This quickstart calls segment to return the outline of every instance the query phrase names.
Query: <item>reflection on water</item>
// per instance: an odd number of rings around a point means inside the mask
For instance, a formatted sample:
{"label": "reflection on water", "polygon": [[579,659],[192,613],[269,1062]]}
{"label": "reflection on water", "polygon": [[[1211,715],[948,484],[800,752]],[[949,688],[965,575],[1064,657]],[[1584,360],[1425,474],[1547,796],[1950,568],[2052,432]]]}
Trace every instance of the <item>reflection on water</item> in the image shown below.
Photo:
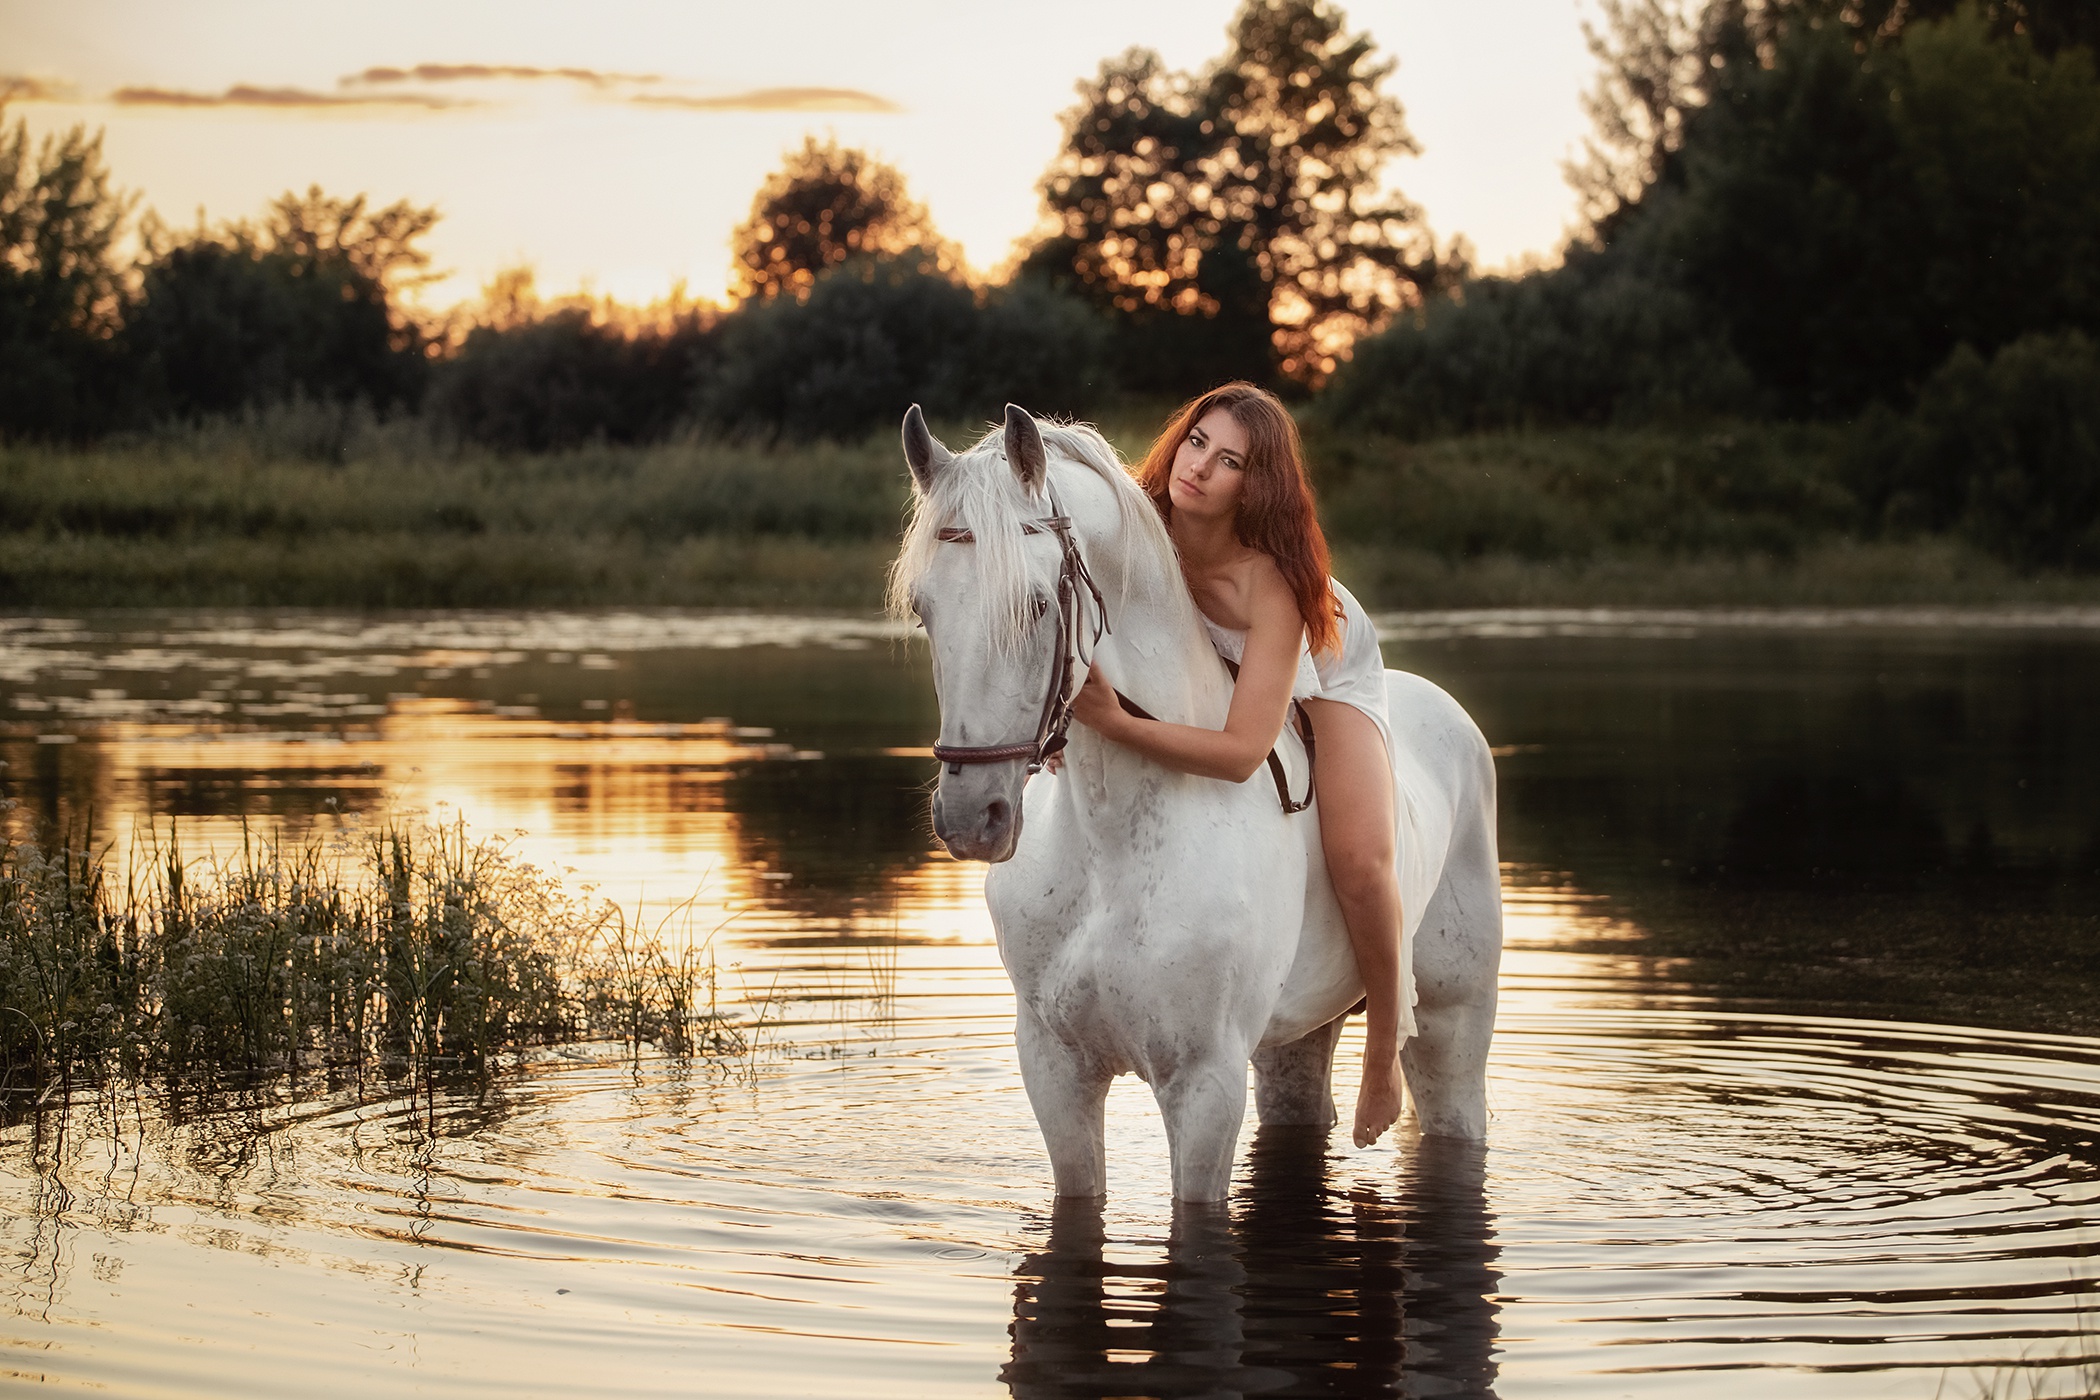
{"label": "reflection on water", "polygon": [[724,989],[765,1020],[758,1059],[724,1067],[578,1048],[532,1056],[488,1090],[412,1096],[310,1083],[199,1098],[156,1084],[50,1105],[0,1134],[0,1366],[12,1376],[140,1393],[946,1394],[1913,1395],[2017,1369],[2000,1394],[2090,1390],[2100,1176],[2100,1040],[2093,1039],[2092,745],[2100,647],[2078,630],[1704,631],[1686,620],[1429,620],[1395,630],[1394,658],[1459,693],[1502,751],[1510,940],[1485,1151],[1418,1142],[1357,1153],[1340,1140],[1250,1132],[1228,1209],[1175,1212],[1158,1113],[1128,1080],[1109,1099],[1111,1195],[1104,1207],[1057,1206],[1011,1052],[1011,1002],[980,905],[981,872],[933,852],[922,809],[932,702],[920,660],[880,627],[851,620],[529,615],[411,620],[171,615],[0,628],[0,773],[17,826],[83,829],[119,852],[149,823],[197,852],[255,822],[328,832],[405,811],[458,814],[617,898],[663,908],[693,892],[723,920]]}
{"label": "reflection on water", "polygon": [[1402,1146],[1395,1186],[1366,1181],[1345,1192],[1330,1187],[1327,1140],[1299,1129],[1270,1128],[1254,1134],[1235,1214],[1216,1207],[1176,1206],[1165,1248],[1141,1251],[1111,1237],[1099,1203],[1066,1200],[1053,1208],[1046,1247],[1025,1257],[1017,1269],[1012,1354],[1000,1376],[1019,1397],[1307,1392],[1343,1395],[1485,1393],[1496,1381],[1497,1245],[1486,1198],[1485,1150],[1476,1145],[1419,1139]]}

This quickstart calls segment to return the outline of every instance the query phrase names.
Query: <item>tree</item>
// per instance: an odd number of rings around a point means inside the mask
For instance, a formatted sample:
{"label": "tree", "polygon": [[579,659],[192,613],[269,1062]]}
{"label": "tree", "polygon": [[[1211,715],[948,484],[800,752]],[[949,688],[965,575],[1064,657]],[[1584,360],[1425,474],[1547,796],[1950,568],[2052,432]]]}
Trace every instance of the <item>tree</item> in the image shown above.
{"label": "tree", "polygon": [[731,235],[736,296],[766,299],[784,293],[806,298],[820,274],[856,256],[894,256],[917,250],[940,274],[953,276],[963,267],[959,250],[938,235],[925,208],[909,198],[902,174],[863,152],[807,137],[801,151],[789,153],[755,196],[750,217]]}
{"label": "tree", "polygon": [[18,120],[11,132],[0,132],[0,432],[71,436],[97,431],[118,411],[118,377],[111,342],[121,320],[125,274],[112,251],[133,203],[114,189],[102,158],[100,133],[90,138],[83,126],[45,139],[32,155],[25,123]]}
{"label": "tree", "polygon": [[1994,38],[1983,15],[1968,11],[1906,28],[1901,42],[1862,51],[1841,26],[1801,24],[1782,27],[1767,60],[1746,32],[1718,51],[1707,100],[1687,124],[1675,186],[1624,230],[1632,250],[1683,283],[1715,315],[1748,368],[1791,412],[1848,413],[1875,399],[1905,400],[1960,342],[1988,355],[2026,332],[2075,328],[2100,332],[2100,290],[2090,271],[2100,260],[2100,86],[2089,53],[2072,48],[2044,58],[2022,34]]}
{"label": "tree", "polygon": [[1341,11],[1324,0],[1246,0],[1230,28],[1230,50],[1199,76],[1172,72],[1150,51],[1135,49],[1107,62],[1064,118],[1066,143],[1040,183],[1051,225],[1023,269],[1069,285],[1114,311],[1142,333],[1168,318],[1201,321],[1212,356],[1198,358],[1192,379],[1206,381],[1232,372],[1266,379],[1274,372],[1315,383],[1329,373],[1356,335],[1451,277],[1412,205],[1378,189],[1388,159],[1417,151],[1398,102],[1378,89],[1394,65],[1373,60],[1369,37],[1347,33]]}
{"label": "tree", "polygon": [[458,351],[435,367],[427,405],[433,417],[466,438],[499,448],[535,452],[565,449],[595,440],[629,443],[662,440],[685,419],[713,337],[713,316],[676,298],[653,315],[572,296],[548,306],[537,297],[529,267],[502,270],[483,290],[482,303]]}
{"label": "tree", "polygon": [[1102,327],[1092,308],[1025,278],[981,297],[912,257],[858,259],[819,278],[808,297],[748,301],[722,320],[713,364],[695,400],[696,415],[706,424],[735,433],[804,438],[856,439],[873,430],[892,430],[905,408],[916,401],[938,420],[994,414],[1009,399],[1044,413],[1083,412],[1099,395]]}
{"label": "tree", "polygon": [[158,412],[187,416],[224,412],[297,396],[386,406],[419,399],[426,370],[423,333],[395,306],[393,291],[428,263],[416,241],[436,223],[437,213],[402,202],[368,213],[365,198],[333,199],[316,188],[277,199],[259,227],[238,222],[171,240],[156,230],[124,336]]}
{"label": "tree", "polygon": [[1566,177],[1579,196],[1580,211],[1593,241],[1608,243],[1623,214],[1638,204],[1648,189],[1664,179],[1670,156],[1681,147],[1686,119],[1704,101],[1710,49],[1701,18],[1687,10],[1681,0],[1600,0],[1603,26],[1582,22],[1586,43],[1602,69],[1594,86],[1582,101],[1595,131],[1585,140],[1583,157],[1565,166]]}
{"label": "tree", "polygon": [[1895,45],[1914,27],[1967,12],[1976,15],[1992,40],[2024,42],[2046,58],[2068,49],[2100,47],[2100,7],[2089,0],[1704,0],[1600,0],[1602,26],[1584,22],[1585,38],[1602,71],[1583,104],[1594,125],[1581,159],[1566,166],[1592,241],[1608,242],[1649,189],[1674,183],[1672,158],[1682,145],[1687,121],[1720,86],[1739,81],[1744,65],[1770,68],[1790,32],[1828,28],[1860,55]]}

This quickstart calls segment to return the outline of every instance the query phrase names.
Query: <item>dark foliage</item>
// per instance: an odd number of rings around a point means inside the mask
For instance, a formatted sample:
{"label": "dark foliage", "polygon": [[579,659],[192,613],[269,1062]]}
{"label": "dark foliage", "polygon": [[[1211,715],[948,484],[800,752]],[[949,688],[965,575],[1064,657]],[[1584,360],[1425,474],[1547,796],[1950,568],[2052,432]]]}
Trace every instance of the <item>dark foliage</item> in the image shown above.
{"label": "dark foliage", "polygon": [[1514,279],[1483,278],[1466,286],[1461,299],[1441,299],[1358,346],[1356,354],[1321,395],[1314,413],[1335,426],[1375,431],[1409,439],[1531,424],[1643,422],[1746,412],[1759,398],[1746,370],[1723,342],[1697,300],[1617,255],[1576,251],[1556,272]]}
{"label": "dark foliage", "polygon": [[130,203],[114,191],[102,160],[100,135],[90,138],[80,126],[31,150],[25,123],[18,121],[11,131],[0,130],[0,435],[69,439],[88,437],[110,426],[123,377],[113,338],[121,311],[123,270],[112,252]]}
{"label": "dark foliage", "polygon": [[367,215],[362,197],[335,201],[314,188],[305,196],[284,195],[259,229],[243,224],[194,232],[146,263],[138,298],[126,317],[124,340],[142,381],[140,391],[155,416],[198,417],[296,398],[367,402],[377,406],[414,405],[421,397],[427,365],[421,336],[392,307],[391,286],[400,273],[426,261],[414,242],[436,222],[435,212],[400,204]]}
{"label": "dark foliage", "polygon": [[667,436],[684,417],[709,340],[709,328],[694,316],[667,328],[630,332],[595,320],[587,309],[571,307],[508,327],[482,326],[471,331],[455,357],[436,368],[429,401],[432,417],[465,438],[508,450],[543,451],[572,447],[591,440],[627,443],[654,441]]}
{"label": "dark foliage", "polygon": [[1308,445],[1320,471],[1323,520],[1338,543],[1404,546],[1453,561],[1495,556],[1544,561],[1631,557],[1793,556],[1806,545],[1856,530],[1858,506],[1832,470],[1833,430],[1790,425],[1734,424],[1693,432],[1677,429],[1566,429],[1556,433],[1481,433],[1414,446],[1359,433],[1336,437],[1314,429]]}
{"label": "dark foliage", "polygon": [[1609,242],[1649,187],[1668,177],[1691,116],[1711,99],[1720,69],[1748,54],[1769,61],[1789,34],[1811,27],[1838,37],[1860,55],[1899,43],[1913,26],[1964,13],[1980,19],[1991,39],[2021,39],[2043,56],[2100,46],[2100,7],[2087,0],[1754,0],[1712,0],[1694,7],[1667,0],[1600,0],[1601,25],[1584,24],[1585,36],[1603,71],[1584,104],[1595,126],[1581,159],[1570,164],[1567,175],[1580,194],[1593,237]]}
{"label": "dark foliage", "polygon": [[1848,412],[1876,399],[1903,399],[1960,343],[1988,352],[2030,330],[2100,326],[2100,97],[2090,55],[2079,49],[2045,60],[2022,37],[1994,40],[1972,12],[1912,28],[1899,45],[1859,55],[1842,28],[1801,24],[1782,31],[1768,67],[1743,36],[1715,74],[1711,97],[1687,124],[1680,187],[1659,189],[1624,237],[1659,267],[1673,270],[1721,322],[1739,356],[1790,412]]}
{"label": "dark foliage", "polygon": [[721,324],[718,366],[696,400],[699,419],[729,431],[804,438],[856,436],[896,420],[912,401],[938,417],[988,415],[1010,398],[1043,413],[1081,411],[1100,394],[1102,327],[1093,311],[1030,281],[1002,289],[985,302],[916,258],[852,262],[817,280],[808,298],[748,303]]}
{"label": "dark foliage", "polygon": [[[1999,36],[1973,10],[1904,28],[1900,41],[1867,45],[1843,24],[1761,11],[1758,24],[1724,3],[1707,12],[1698,101],[1668,96],[1670,34],[1620,35],[1633,56],[1619,90],[1646,94],[1616,129],[1619,140],[1638,127],[1661,144],[1629,165],[1603,160],[1584,179],[1644,171],[1645,185],[1598,226],[1601,249],[1572,249],[1564,266],[1511,281],[1486,280],[1363,343],[1326,398],[1332,420],[1410,436],[1501,425],[1647,421],[1721,412],[1843,418],[1879,401],[1901,409],[1958,344],[1987,355],[2025,334],[2100,324],[2100,80],[2082,47],[2043,57],[2022,33]],[[1600,208],[1619,186],[1595,188]]]}
{"label": "dark foliage", "polygon": [[2100,569],[2100,350],[2089,337],[2074,331],[2023,337],[1987,360],[1967,346],[1960,347],[1934,375],[1908,416],[1881,409],[1861,423],[1852,469],[1862,497],[1886,529],[1960,529],[1978,543],[2019,564]]}

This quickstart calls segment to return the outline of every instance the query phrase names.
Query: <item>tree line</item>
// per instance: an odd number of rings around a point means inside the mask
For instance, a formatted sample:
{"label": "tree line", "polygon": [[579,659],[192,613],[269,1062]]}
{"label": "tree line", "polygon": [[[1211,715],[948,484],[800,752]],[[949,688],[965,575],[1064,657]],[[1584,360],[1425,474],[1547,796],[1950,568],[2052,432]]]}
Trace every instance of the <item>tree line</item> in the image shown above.
{"label": "tree line", "polygon": [[0,149],[0,433],[77,440],[139,423],[220,415],[293,397],[423,411],[466,438],[505,448],[543,450],[594,439],[643,442],[684,427],[809,437],[861,434],[916,398],[938,413],[965,417],[1017,398],[1049,411],[1086,412],[1112,391],[1190,392],[1224,376],[1311,383],[1330,371],[1352,338],[1447,277],[1415,208],[1377,193],[1385,159],[1413,147],[1398,104],[1380,88],[1391,67],[1327,0],[1244,0],[1220,58],[1197,74],[1172,73],[1142,50],[1107,61],[1065,118],[1067,144],[1041,182],[1051,225],[1009,276],[977,283],[896,171],[865,153],[810,139],[765,184],[733,237],[734,301],[728,309],[677,304],[649,316],[576,298],[544,304],[521,296],[515,276],[487,289],[482,306],[446,319],[415,314],[402,294],[427,275],[432,210],[310,191],[281,197],[259,219],[173,231],[147,217],[129,262],[116,253],[131,210],[84,127],[32,148],[19,121]]}
{"label": "tree line", "polygon": [[1833,477],[1869,532],[1957,531],[2022,564],[2100,567],[2100,76],[2100,11],[2087,0],[1604,0],[1590,146],[1570,168],[1586,223],[1555,266],[1516,276],[1479,276],[1384,179],[1389,163],[1416,148],[1376,47],[1329,0],[1243,0],[1213,63],[1182,73],[1143,49],[1112,57],[1080,85],[1060,149],[1039,182],[1045,225],[1003,277],[977,281],[896,172],[864,153],[813,140],[788,155],[733,236],[735,301],[726,309],[678,302],[641,312],[571,298],[542,303],[513,275],[449,318],[416,315],[404,294],[427,274],[432,211],[310,192],[281,197],[258,220],[176,230],[142,220],[133,257],[118,255],[132,212],[84,129],[31,146],[22,123],[0,138],[0,434],[63,440],[299,398],[417,412],[461,438],[512,451],[652,440],[687,429],[755,436],[851,437],[890,423],[905,401],[960,419],[1015,398],[1047,412],[1087,413],[1117,393],[1180,394],[1242,376],[1306,397],[1316,427],[1409,440],[1485,431],[1762,420],[1843,426]]}
{"label": "tree line", "polygon": [[2100,8],[2079,0],[1718,0],[1692,11],[1658,0],[1616,0],[1592,41],[1605,73],[1591,104],[1598,134],[1573,172],[1591,223],[1558,267],[1516,277],[1474,279],[1365,340],[1321,399],[1328,422],[1415,438],[1520,426],[1694,422],[1726,417],[1850,424],[1837,470],[1872,533],[1957,530],[2020,563],[2100,567],[2100,80],[2094,71]]}

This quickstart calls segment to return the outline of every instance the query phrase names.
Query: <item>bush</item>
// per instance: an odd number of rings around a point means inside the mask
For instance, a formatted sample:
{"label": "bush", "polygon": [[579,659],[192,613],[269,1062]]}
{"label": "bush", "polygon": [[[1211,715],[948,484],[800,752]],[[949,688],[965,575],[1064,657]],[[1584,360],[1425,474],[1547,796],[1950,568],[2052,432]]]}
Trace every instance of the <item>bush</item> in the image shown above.
{"label": "bush", "polygon": [[406,344],[392,319],[386,288],[343,258],[306,259],[262,245],[238,229],[223,237],[201,235],[154,260],[144,271],[139,298],[128,311],[123,337],[142,377],[149,404],[163,416],[198,418],[301,397],[323,400],[364,400],[378,405],[411,404],[421,397],[426,366],[418,345]]}
{"label": "bush", "polygon": [[1843,534],[1857,522],[1857,506],[1831,469],[1831,430],[1815,427],[1733,424],[1700,431],[1593,429],[1485,434],[1418,445],[1316,434],[1309,447],[1320,468],[1323,522],[1337,543],[1410,547],[1451,561],[1497,555],[1539,561],[1631,556],[1694,557],[1704,554],[1790,557],[1807,545]]}
{"label": "bush", "polygon": [[1880,526],[1891,531],[1957,528],[1981,546],[2019,565],[2100,568],[2100,349],[2080,331],[2029,335],[2006,346],[1988,361],[1968,346],[1959,347],[1931,378],[1908,416],[1882,408],[1863,419],[1852,457],[1852,475]]}
{"label": "bush", "polygon": [[1483,278],[1366,341],[1318,399],[1317,417],[1338,425],[1415,439],[1458,432],[1532,425],[1647,422],[1746,410],[1755,400],[1749,377],[1686,293],[1638,270],[1624,255],[1577,251],[1562,267],[1514,279]]}
{"label": "bush", "polygon": [[722,323],[718,367],[696,399],[701,422],[735,432],[802,438],[851,439],[895,422],[914,401],[936,418],[960,419],[991,414],[1008,398],[1039,412],[1080,412],[1098,393],[1103,334],[1093,313],[1050,291],[1023,282],[981,305],[969,289],[908,259],[854,262],[822,276],[803,302],[784,297],[746,304]]}
{"label": "bush", "polygon": [[434,419],[467,439],[508,450],[541,451],[572,447],[594,439],[622,443],[654,441],[667,435],[686,413],[710,332],[695,319],[666,330],[645,330],[632,335],[594,320],[586,309],[573,307],[511,327],[476,327],[453,360],[439,367],[428,403]]}

